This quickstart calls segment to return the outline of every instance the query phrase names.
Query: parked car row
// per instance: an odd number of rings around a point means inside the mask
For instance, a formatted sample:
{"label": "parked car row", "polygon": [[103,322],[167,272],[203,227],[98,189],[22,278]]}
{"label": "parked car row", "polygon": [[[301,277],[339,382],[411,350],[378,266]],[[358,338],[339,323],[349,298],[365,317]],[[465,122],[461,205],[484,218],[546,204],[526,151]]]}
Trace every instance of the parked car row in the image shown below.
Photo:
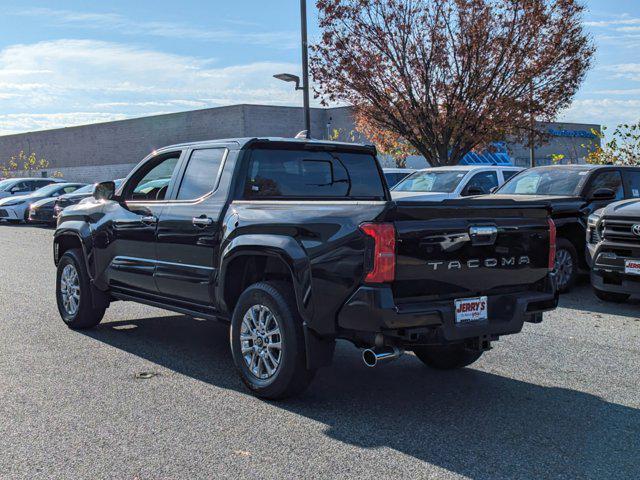
{"label": "parked car row", "polygon": [[[96,183],[89,185],[82,183],[65,182],[59,179],[37,178],[17,178],[0,181],[0,193],[5,192],[4,198],[0,198],[0,219],[12,223],[26,222],[47,224],[52,225],[56,223],[57,216],[65,208],[93,195]],[[116,184],[122,183],[122,179],[115,180]]]}
{"label": "parked car row", "polygon": [[[572,165],[558,165],[532,168],[524,170],[511,167],[448,167],[423,169],[408,176],[391,189],[392,198],[417,201],[437,200],[490,193],[495,198],[519,198],[531,201],[543,201],[551,207],[551,216],[557,228],[557,245],[555,267],[557,285],[560,292],[570,291],[580,273],[588,273],[590,269],[589,249],[594,250],[598,238],[587,235],[588,224],[595,221],[591,214],[602,209],[613,202],[628,199],[633,200],[616,206],[617,210],[606,209],[609,215],[619,211],[631,212],[640,198],[640,168],[623,166]],[[601,279],[613,277],[608,272],[603,278],[601,264],[596,264],[596,292],[601,298],[605,290]],[[628,215],[624,220],[631,226],[635,225]],[[633,239],[630,229],[626,237]],[[635,219],[640,225],[640,216]],[[605,258],[612,255],[605,252]]]}

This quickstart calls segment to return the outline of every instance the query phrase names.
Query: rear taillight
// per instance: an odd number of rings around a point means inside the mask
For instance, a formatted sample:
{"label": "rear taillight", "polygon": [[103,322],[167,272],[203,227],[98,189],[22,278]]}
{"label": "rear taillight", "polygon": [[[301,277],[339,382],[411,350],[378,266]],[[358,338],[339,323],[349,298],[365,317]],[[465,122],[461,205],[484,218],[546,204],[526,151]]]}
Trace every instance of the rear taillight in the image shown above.
{"label": "rear taillight", "polygon": [[381,283],[392,282],[395,277],[395,265],[396,261],[395,250],[395,226],[391,223],[365,223],[360,225],[360,230],[374,239],[374,246],[373,265],[366,275],[365,282],[370,283]]}
{"label": "rear taillight", "polygon": [[551,272],[555,267],[556,245],[556,227],[554,221],[550,218],[548,219],[549,231],[549,248],[548,267]]}

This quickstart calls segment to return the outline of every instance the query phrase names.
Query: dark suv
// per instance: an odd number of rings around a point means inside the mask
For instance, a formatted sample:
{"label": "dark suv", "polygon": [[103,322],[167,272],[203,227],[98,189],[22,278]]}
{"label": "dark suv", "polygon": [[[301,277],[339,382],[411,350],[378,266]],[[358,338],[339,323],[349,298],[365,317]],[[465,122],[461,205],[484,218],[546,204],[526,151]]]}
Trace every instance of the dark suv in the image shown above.
{"label": "dark suv", "polygon": [[585,240],[588,218],[591,213],[617,200],[640,197],[640,168],[635,167],[589,165],[559,165],[532,168],[522,172],[511,179],[495,192],[496,198],[524,198],[534,201],[547,201],[552,209],[552,217],[557,227],[558,237],[557,241],[556,268],[558,287],[561,292],[570,290],[580,272],[588,273],[589,267],[586,255],[586,247]]}

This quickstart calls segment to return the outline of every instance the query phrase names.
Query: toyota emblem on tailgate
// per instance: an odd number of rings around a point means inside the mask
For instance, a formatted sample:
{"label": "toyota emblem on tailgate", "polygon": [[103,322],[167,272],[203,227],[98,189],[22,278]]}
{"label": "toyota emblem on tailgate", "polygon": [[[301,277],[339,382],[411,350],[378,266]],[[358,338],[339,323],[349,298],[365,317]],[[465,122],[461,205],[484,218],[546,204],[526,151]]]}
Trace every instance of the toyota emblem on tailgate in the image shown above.
{"label": "toyota emblem on tailgate", "polygon": [[633,234],[637,236],[640,236],[640,224],[634,224],[631,229]]}

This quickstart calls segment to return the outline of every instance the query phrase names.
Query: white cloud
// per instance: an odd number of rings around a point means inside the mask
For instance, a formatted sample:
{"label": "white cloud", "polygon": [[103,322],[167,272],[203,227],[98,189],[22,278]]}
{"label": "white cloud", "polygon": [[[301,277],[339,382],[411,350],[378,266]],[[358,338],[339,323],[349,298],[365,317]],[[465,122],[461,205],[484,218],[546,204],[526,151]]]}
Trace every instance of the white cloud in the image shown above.
{"label": "white cloud", "polygon": [[619,64],[611,65],[601,68],[604,70],[613,73],[614,77],[628,79],[626,80],[640,81],[640,63],[626,63],[624,64]]}
{"label": "white cloud", "polygon": [[640,121],[640,99],[606,99],[583,99],[575,100],[570,108],[561,115],[560,121],[584,123],[593,123],[605,125],[612,127],[621,123],[634,123]]}
{"label": "white cloud", "polygon": [[604,95],[610,95],[633,96],[640,96],[640,88],[632,88],[628,89],[612,89],[596,90],[592,92],[593,94]]}
{"label": "white cloud", "polygon": [[640,18],[631,17],[627,15],[622,15],[622,16],[611,18],[611,19],[595,21],[587,21],[583,24],[590,27],[602,28],[619,27],[625,25],[640,25]]}
{"label": "white cloud", "polygon": [[[258,31],[258,26],[254,24],[251,29],[244,28],[222,29],[213,27],[205,29],[191,24],[176,22],[164,22],[145,20],[135,20],[116,13],[82,12],[45,8],[35,8],[11,12],[15,15],[43,18],[53,24],[87,29],[112,31],[131,36],[146,36],[182,39],[188,39],[212,42],[249,44],[254,45],[266,45],[277,48],[294,49],[299,47],[298,33],[294,30],[286,32]],[[231,19],[227,23],[235,22]]]}
{"label": "white cloud", "polygon": [[295,73],[299,67],[295,63],[261,62],[214,69],[212,60],[171,54],[114,43],[89,40],[57,40],[27,45],[13,45],[0,51],[0,111],[5,113],[0,119],[0,130],[4,133],[72,125],[146,115],[160,111],[168,112],[240,103],[256,103],[298,105],[302,98],[290,85],[272,78],[273,73],[288,72]]}
{"label": "white cloud", "polygon": [[5,135],[14,133],[65,127],[83,124],[118,120],[122,120],[127,118],[125,114],[121,114],[98,112],[70,112],[68,113],[43,113],[39,114],[29,113],[7,114],[0,114],[0,135]]}

